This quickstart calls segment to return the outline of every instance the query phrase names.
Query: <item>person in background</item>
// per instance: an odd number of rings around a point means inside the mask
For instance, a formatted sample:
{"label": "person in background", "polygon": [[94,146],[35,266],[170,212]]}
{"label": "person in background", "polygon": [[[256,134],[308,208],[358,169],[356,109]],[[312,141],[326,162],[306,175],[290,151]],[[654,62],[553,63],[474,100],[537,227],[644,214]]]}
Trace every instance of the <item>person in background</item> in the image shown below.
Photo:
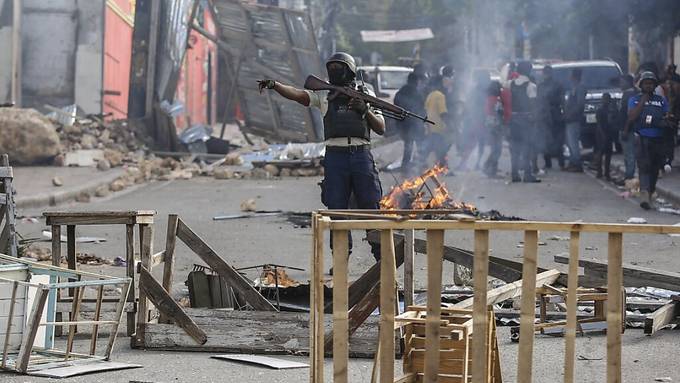
{"label": "person in background", "polygon": [[638,93],[638,91],[634,85],[634,77],[628,74],[621,77],[621,84],[620,86],[623,90],[619,114],[618,123],[620,130],[620,140],[622,144],[624,159],[625,172],[624,173],[624,179],[616,183],[619,185],[624,185],[626,180],[634,179],[636,166],[635,151],[635,146],[631,130],[626,131],[625,128],[628,118],[628,104],[630,99]]}
{"label": "person in background", "polygon": [[570,152],[569,165],[565,170],[575,172],[583,172],[580,149],[580,133],[584,116],[584,112],[586,91],[581,82],[582,72],[580,68],[572,69],[571,78],[571,88],[568,93],[568,97],[566,102],[564,114],[566,126],[566,142]]}
{"label": "person in background", "polygon": [[[422,87],[423,79],[413,72],[408,75],[406,84],[399,89],[394,98],[394,104],[419,115],[425,115],[424,100],[422,92]],[[396,122],[396,126],[404,143],[404,147],[401,167],[404,172],[410,169],[413,153],[413,149],[416,142],[420,142],[423,135],[423,123],[419,120],[408,116],[406,119]]]}
{"label": "person in background", "polygon": [[628,106],[629,113],[625,133],[632,129],[635,135],[637,160],[639,169],[640,187],[640,205],[643,209],[648,210],[654,207],[653,198],[659,173],[664,164],[667,154],[667,145],[664,139],[665,131],[668,127],[667,116],[669,109],[667,100],[654,92],[659,82],[653,72],[641,72],[639,84],[640,93],[630,98]]}
{"label": "person in background", "polygon": [[[534,183],[541,181],[532,174],[531,163],[533,156],[532,150],[533,146],[531,141],[535,135],[535,113],[537,92],[537,88],[536,84],[531,82],[528,76],[531,72],[532,66],[531,62],[524,61],[517,64],[518,77],[510,82],[511,97],[512,103],[512,114],[510,126],[511,168],[512,182],[523,182]],[[523,170],[523,180],[520,176],[520,170]]]}
{"label": "person in background", "polygon": [[478,151],[477,162],[475,168],[479,169],[481,158],[483,157],[486,144],[484,131],[485,109],[488,87],[490,80],[489,72],[485,70],[479,70],[474,72],[475,81],[471,90],[466,98],[466,110],[465,123],[461,137],[461,159],[457,169],[463,171],[467,169],[467,162],[476,146]]}
{"label": "person in background", "polygon": [[538,102],[540,106],[539,115],[539,129],[543,130],[546,140],[544,153],[545,169],[551,169],[553,158],[557,159],[558,164],[560,168],[564,168],[564,158],[563,154],[564,138],[563,108],[564,98],[564,90],[561,84],[554,79],[551,65],[546,65],[543,70],[543,80],[538,86]]}
{"label": "person in background", "polygon": [[448,152],[452,143],[449,130],[447,126],[448,117],[447,96],[447,89],[450,85],[450,79],[441,75],[437,75],[431,78],[430,85],[430,91],[425,101],[425,108],[427,117],[435,123],[426,125],[427,130],[426,141],[421,157],[425,165],[428,166],[427,162],[430,154],[434,152],[435,158],[435,163],[441,166],[448,167]]}
{"label": "person in background", "polygon": [[596,140],[595,157],[594,163],[597,170],[597,178],[602,178],[604,176],[607,180],[611,180],[610,171],[611,159],[615,137],[618,133],[618,128],[616,124],[617,112],[616,105],[611,100],[611,96],[608,92],[602,95],[600,108],[596,111],[597,123],[595,135]]}
{"label": "person in background", "polygon": [[502,147],[504,135],[504,127],[507,121],[504,120],[506,107],[501,96],[502,88],[500,82],[494,81],[489,84],[487,91],[487,97],[485,109],[485,130],[487,135],[486,140],[490,147],[490,152],[483,166],[483,172],[490,178],[497,178],[498,164],[502,151]]}
{"label": "person in background", "polygon": [[675,148],[677,145],[677,137],[680,120],[680,75],[673,73],[669,75],[668,87],[669,103],[669,114],[668,118],[669,126],[667,130],[668,136],[666,140],[668,147],[668,153],[666,163],[664,167],[666,172],[670,172],[674,160]]}

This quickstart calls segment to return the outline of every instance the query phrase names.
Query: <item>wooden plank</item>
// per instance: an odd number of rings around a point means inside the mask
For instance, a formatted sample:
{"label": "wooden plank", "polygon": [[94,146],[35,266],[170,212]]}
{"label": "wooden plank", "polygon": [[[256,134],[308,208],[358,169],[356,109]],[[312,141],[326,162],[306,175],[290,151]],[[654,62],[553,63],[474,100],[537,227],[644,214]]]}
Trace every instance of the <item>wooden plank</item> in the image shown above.
{"label": "wooden plank", "polygon": [[395,343],[394,331],[396,272],[393,234],[392,230],[383,230],[381,233],[381,251],[380,284],[380,332],[379,341],[381,349],[386,351],[381,353],[379,361],[380,383],[394,383],[394,353],[389,351],[394,349]]}
{"label": "wooden plank", "polygon": [[18,287],[17,281],[14,281],[12,285],[11,302],[7,321],[7,325],[5,333],[5,338],[3,348],[2,363],[0,366],[3,370],[6,366],[7,357],[10,343],[11,334],[13,317],[14,317],[14,312]]}
{"label": "wooden plank", "polygon": [[[587,223],[578,222],[574,223],[552,222],[522,221],[478,221],[470,222],[447,220],[409,220],[401,222],[382,220],[340,220],[329,222],[329,230],[381,230],[385,229],[398,230],[412,229],[425,230],[483,230],[518,231],[568,232],[575,231],[594,233],[608,233],[613,231],[624,233],[649,234],[680,234],[680,226],[665,225],[631,224]],[[362,210],[366,213],[372,213],[372,211]]]}
{"label": "wooden plank", "polygon": [[[356,305],[349,310],[348,315],[348,335],[351,337],[357,330],[371,315],[379,305],[380,299],[380,283],[378,282],[373,287]],[[331,353],[333,345],[334,331],[331,330],[325,334],[325,344],[324,348],[327,353]]]}
{"label": "wooden plank", "polygon": [[[66,256],[67,266],[70,270],[77,270],[76,247],[76,238],[75,225],[67,225],[67,252]],[[70,288],[69,291],[69,296],[74,296],[74,289]],[[69,282],[73,282],[75,280],[69,277]]]}
{"label": "wooden plank", "polygon": [[[53,267],[60,267],[61,259],[61,226],[57,225],[52,225],[51,228],[52,238],[51,243],[52,263]],[[61,315],[59,311],[53,311],[57,301],[60,297],[60,292],[57,288],[49,292],[48,315],[47,321],[56,321],[57,319],[61,319]],[[61,327],[56,329],[52,326],[48,326],[46,329],[47,348],[53,346],[54,336],[60,336],[62,331]],[[50,283],[55,283],[59,282],[59,278],[55,276],[50,276]]]}
{"label": "wooden plank", "polygon": [[[134,346],[138,346],[145,340],[143,332],[145,328],[144,323],[148,322],[149,318],[149,304],[145,293],[140,288],[138,292],[138,300],[136,326],[136,330],[135,335],[132,339]],[[153,228],[151,225],[141,224],[139,226],[139,233],[140,263],[142,268],[150,269],[151,265],[151,261],[150,257],[152,252],[153,238]]]}
{"label": "wooden plank", "polygon": [[348,378],[348,283],[347,279],[348,275],[348,260],[349,256],[348,243],[348,231],[332,231],[333,249],[332,255],[333,263],[333,366],[334,370],[333,374],[335,383],[348,383]]}
{"label": "wooden plank", "polygon": [[186,313],[183,309],[163,288],[155,279],[146,268],[142,266],[140,270],[140,289],[153,303],[158,310],[163,313],[169,318],[172,318],[176,325],[180,327],[199,344],[204,344],[208,341],[205,332],[200,328],[196,324]]}
{"label": "wooden plank", "polygon": [[[134,224],[126,224],[126,276],[131,279],[131,289],[127,296],[127,302],[135,306],[136,299],[135,288],[135,273],[136,275],[135,264],[134,249],[135,245],[134,234]],[[136,308],[132,311],[127,312],[126,331],[128,337],[133,337],[136,330]]]}
{"label": "wooden plank", "polygon": [[427,295],[426,342],[429,344],[425,354],[424,378],[423,382],[430,383],[436,383],[439,372],[440,332],[441,305],[442,273],[444,234],[444,230],[427,230],[427,237],[428,244],[427,253],[428,290]]}
{"label": "wooden plank", "polygon": [[239,295],[243,296],[248,303],[256,310],[276,311],[273,305],[266,299],[242,276],[231,266],[224,261],[219,255],[196,234],[180,219],[178,219],[177,237],[181,240],[209,266],[223,278],[226,280],[230,287],[236,291]]}
{"label": "wooden plank", "polygon": [[657,331],[667,325],[673,322],[678,314],[678,301],[671,301],[665,305],[655,311],[646,318],[644,325],[644,333],[648,335],[653,335]]}
{"label": "wooden plank", "polygon": [[415,235],[415,231],[411,229],[404,231],[404,242],[403,246],[404,250],[404,299],[405,305],[409,306],[414,304],[414,261],[415,249],[414,245]]}
{"label": "wooden plank", "polygon": [[[164,289],[169,293],[171,293],[173,280],[173,275],[175,259],[174,255],[177,235],[178,215],[174,214],[170,214],[168,217],[168,224],[166,238],[166,243],[162,284]],[[160,323],[167,323],[168,317],[167,319],[162,313],[159,319]]]}
{"label": "wooden plank", "polygon": [[85,287],[76,287],[74,290],[74,297],[73,306],[69,323],[69,333],[68,335],[66,352],[64,358],[64,360],[68,361],[70,354],[72,350],[74,339],[79,319],[80,311],[80,306],[81,300],[84,294]]}
{"label": "wooden plank", "polygon": [[[94,317],[94,321],[99,321],[101,317],[101,313],[103,294],[103,290],[104,286],[100,285],[97,290],[97,298]],[[95,355],[96,351],[96,346],[98,337],[99,325],[94,325],[92,331],[90,347],[90,355]]]}
{"label": "wooden plank", "polygon": [[[128,296],[134,288],[132,284],[132,280],[130,280],[121,287],[121,296],[116,309],[116,313],[114,317],[116,319],[115,324],[111,327],[108,340],[107,345],[104,356],[104,360],[109,360],[118,332],[118,328],[121,320],[124,307],[128,304],[127,299]],[[131,339],[135,339],[133,336]]]}
{"label": "wooden plank", "polygon": [[523,277],[521,303],[520,336],[518,355],[521,355],[518,361],[517,381],[531,383],[532,381],[533,353],[534,331],[534,324],[536,297],[536,276],[538,245],[538,231],[526,231],[524,236]]}
{"label": "wooden plank", "polygon": [[[258,311],[236,311],[209,309],[188,309],[184,309],[191,319],[206,332],[208,341],[201,346],[182,329],[175,325],[150,323],[146,325],[146,338],[144,343],[147,350],[158,350],[249,353],[260,354],[285,354],[305,355],[309,353],[310,335],[308,329],[309,313]],[[378,317],[370,317],[349,341],[349,353],[351,357],[368,358],[375,356],[378,333]],[[332,325],[332,315],[325,315],[320,321],[321,327],[330,329]]]}
{"label": "wooden plank", "polygon": [[26,373],[28,366],[31,353],[36,336],[37,331],[40,325],[42,315],[47,299],[49,292],[49,290],[45,288],[39,288],[36,293],[36,297],[33,304],[27,325],[22,336],[21,347],[17,356],[15,366],[15,370],[20,373]]}
{"label": "wooden plank", "polygon": [[[489,230],[476,230],[474,233],[475,242],[474,249],[475,258],[473,266],[473,281],[475,293],[473,299],[473,334],[486,334],[487,330],[487,288],[488,268],[489,246]],[[488,376],[489,366],[487,365],[486,352],[485,336],[473,336],[471,353],[472,361],[472,383],[488,383]]]}
{"label": "wooden plank", "polygon": [[[661,270],[648,268],[629,264],[623,265],[623,285],[630,287],[645,287],[649,286],[673,290],[677,290],[680,285],[680,273],[667,270]],[[606,281],[607,267],[607,262],[600,261],[593,259],[584,260],[583,258],[579,262],[579,266],[589,271],[592,276],[599,274],[602,281]],[[569,261],[567,257],[557,255],[553,257],[556,263],[560,263],[567,264]]]}
{"label": "wooden plank", "polygon": [[567,317],[565,333],[565,344],[564,383],[575,383],[574,375],[575,371],[575,340],[577,325],[577,311],[578,267],[580,247],[580,232],[571,232],[570,239],[570,250],[568,280],[567,309]]}
{"label": "wooden plank", "polygon": [[316,339],[318,323],[317,311],[316,302],[317,304],[318,287],[316,279],[317,274],[321,272],[318,268],[318,249],[322,246],[323,236],[320,236],[317,228],[318,214],[314,211],[311,216],[311,227],[313,236],[312,243],[312,255],[310,258],[310,271],[311,275],[310,282],[310,303],[309,326],[309,351],[310,371],[309,373],[310,383],[315,383],[318,372],[317,361],[318,355],[320,351],[316,347]]}
{"label": "wooden plank", "polygon": [[[508,299],[512,299],[522,295],[522,288],[523,280],[504,285],[495,289],[488,291],[487,296],[487,304],[490,305],[501,302]],[[536,275],[536,282],[535,286],[537,287],[553,283],[560,277],[560,272],[557,270],[549,270]],[[467,309],[473,307],[474,297],[465,300],[451,306],[456,309]]]}
{"label": "wooden plank", "polygon": [[621,366],[621,349],[622,307],[622,295],[618,293],[623,287],[622,253],[623,237],[622,233],[609,233],[608,240],[608,286],[609,298],[607,302],[607,337],[607,383],[622,383]]}
{"label": "wooden plank", "polygon": [[[4,187],[2,191],[7,195],[5,207],[5,226],[2,233],[4,238],[0,243],[5,243],[8,245],[9,255],[13,257],[18,257],[18,245],[15,225],[16,215],[14,200],[13,195],[14,190],[12,178],[1,178]],[[9,167],[9,158],[5,153],[1,160],[1,165],[5,167]]]}

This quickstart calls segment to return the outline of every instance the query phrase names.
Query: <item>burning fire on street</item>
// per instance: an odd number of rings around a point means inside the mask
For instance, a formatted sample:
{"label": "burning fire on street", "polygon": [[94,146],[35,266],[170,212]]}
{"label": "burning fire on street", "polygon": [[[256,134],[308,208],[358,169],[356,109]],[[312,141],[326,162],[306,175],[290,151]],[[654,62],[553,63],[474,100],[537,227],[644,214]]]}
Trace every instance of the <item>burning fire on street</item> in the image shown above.
{"label": "burning fire on street", "polygon": [[497,220],[521,220],[521,218],[505,216],[495,210],[487,212],[480,212],[475,205],[455,200],[449,191],[445,182],[438,178],[447,173],[449,169],[445,166],[437,164],[419,175],[405,180],[391,188],[390,192],[381,199],[380,204],[381,210],[450,210],[451,214],[468,214],[482,219]]}

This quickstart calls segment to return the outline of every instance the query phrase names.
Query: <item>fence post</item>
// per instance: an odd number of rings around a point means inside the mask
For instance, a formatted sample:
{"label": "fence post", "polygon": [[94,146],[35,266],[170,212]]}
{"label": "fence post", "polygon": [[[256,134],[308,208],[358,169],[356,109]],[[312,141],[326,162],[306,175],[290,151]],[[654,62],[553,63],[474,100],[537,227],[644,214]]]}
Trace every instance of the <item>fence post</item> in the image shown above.
{"label": "fence post", "polygon": [[578,277],[578,267],[580,240],[580,232],[572,230],[570,240],[570,253],[568,279],[567,310],[567,322],[565,332],[565,344],[564,383],[574,383],[575,344],[575,340],[577,324],[577,299]]}
{"label": "fence post", "polygon": [[441,307],[442,273],[444,234],[444,230],[427,230],[427,268],[428,278],[426,332],[426,344],[424,372],[424,383],[434,383],[438,381],[440,359],[440,329]]}
{"label": "fence post", "polygon": [[486,348],[487,318],[487,285],[489,253],[489,230],[475,230],[475,243],[473,269],[473,284],[474,288],[473,317],[472,356],[472,383],[487,383],[489,365],[487,365]]}
{"label": "fence post", "polygon": [[334,383],[348,383],[348,345],[349,341],[348,320],[348,234],[348,230],[335,230],[331,232],[333,244],[332,258],[333,264],[333,349]]}
{"label": "fence post", "polygon": [[379,369],[380,383],[393,383],[394,379],[395,339],[394,335],[395,299],[395,288],[396,276],[395,257],[393,235],[393,230],[381,230],[381,256],[380,279],[380,330],[379,341],[381,349],[379,363]]}
{"label": "fence post", "polygon": [[621,337],[622,319],[621,315],[622,305],[622,296],[621,292],[623,275],[622,264],[622,233],[609,233],[608,240],[608,258],[607,277],[608,285],[607,316],[607,383],[620,383],[622,378],[621,373]]}

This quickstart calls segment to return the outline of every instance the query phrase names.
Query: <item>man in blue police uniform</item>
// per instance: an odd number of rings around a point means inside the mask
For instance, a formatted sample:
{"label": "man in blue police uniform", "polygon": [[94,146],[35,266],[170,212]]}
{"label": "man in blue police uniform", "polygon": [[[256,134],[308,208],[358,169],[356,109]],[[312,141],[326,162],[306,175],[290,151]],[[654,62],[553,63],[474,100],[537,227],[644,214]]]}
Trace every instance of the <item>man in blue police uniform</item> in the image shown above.
{"label": "man in blue police uniform", "polygon": [[641,208],[648,210],[654,208],[653,199],[659,172],[663,168],[667,153],[667,147],[664,137],[666,136],[665,131],[668,127],[667,118],[669,110],[668,103],[663,96],[657,95],[654,91],[659,82],[653,72],[644,72],[640,74],[639,87],[642,92],[628,99],[628,122],[624,130],[624,134],[628,133],[630,129],[633,129],[635,140],[636,154],[639,172]]}
{"label": "man in blue police uniform", "polygon": [[[362,100],[349,98],[343,94],[310,91],[296,88],[270,79],[258,81],[260,92],[264,89],[272,89],[284,97],[297,102],[304,106],[318,108],[324,116],[324,135],[326,150],[324,165],[324,179],[322,185],[322,203],[330,209],[347,209],[352,194],[359,209],[379,209],[379,202],[382,196],[382,188],[370,149],[371,131],[383,136],[385,129],[385,120],[381,113],[373,109]],[[326,63],[329,81],[332,85],[347,86],[375,95],[367,89],[363,89],[355,82],[357,69],[354,58],[346,53],[339,52],[332,55]],[[373,254],[377,261],[379,257],[379,246],[373,247]]]}

